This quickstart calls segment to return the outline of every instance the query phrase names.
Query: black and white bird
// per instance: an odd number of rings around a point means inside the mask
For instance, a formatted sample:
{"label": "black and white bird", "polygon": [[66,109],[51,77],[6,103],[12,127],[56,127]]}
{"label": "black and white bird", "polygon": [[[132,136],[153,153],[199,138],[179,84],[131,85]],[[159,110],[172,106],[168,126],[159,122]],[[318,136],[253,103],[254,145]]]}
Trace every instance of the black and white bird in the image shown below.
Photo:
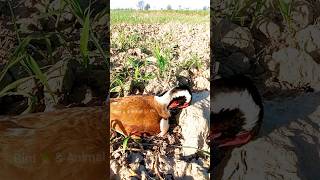
{"label": "black and white bird", "polygon": [[180,86],[171,89],[159,96],[147,95],[140,95],[130,96],[118,98],[110,98],[110,124],[111,128],[120,133],[126,136],[130,136],[134,138],[138,138],[144,135],[154,135],[158,134],[162,136],[166,134],[169,128],[169,117],[171,117],[173,113],[189,106],[192,100],[192,94],[189,88],[185,86]]}
{"label": "black and white bird", "polygon": [[213,81],[213,87],[211,98],[211,116],[210,133],[208,140],[209,145],[221,148],[226,147],[236,147],[245,144],[255,137],[259,131],[262,122],[263,114],[263,105],[261,97],[257,89],[251,79],[242,75],[241,75],[217,79]]}

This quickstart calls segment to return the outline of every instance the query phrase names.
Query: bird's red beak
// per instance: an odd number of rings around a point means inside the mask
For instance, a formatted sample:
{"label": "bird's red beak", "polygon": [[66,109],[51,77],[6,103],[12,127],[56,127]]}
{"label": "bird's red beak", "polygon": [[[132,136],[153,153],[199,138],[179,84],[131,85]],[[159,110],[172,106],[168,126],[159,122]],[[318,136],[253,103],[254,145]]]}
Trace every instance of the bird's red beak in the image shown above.
{"label": "bird's red beak", "polygon": [[229,139],[221,140],[217,143],[220,144],[217,146],[221,147],[236,146],[238,146],[243,145],[249,142],[252,138],[253,137],[251,132],[247,131],[248,132],[244,132],[240,133],[235,137],[231,139],[231,138]]}
{"label": "bird's red beak", "polygon": [[179,106],[179,102],[177,101],[173,101],[169,106],[170,109],[175,108],[178,106]]}
{"label": "bird's red beak", "polygon": [[191,104],[186,102],[185,102],[181,107],[178,101],[174,101],[169,105],[169,109],[177,108],[182,109],[187,107]]}
{"label": "bird's red beak", "polygon": [[181,109],[188,107],[189,105],[189,103],[185,102],[187,103],[185,103],[181,106],[177,107]]}

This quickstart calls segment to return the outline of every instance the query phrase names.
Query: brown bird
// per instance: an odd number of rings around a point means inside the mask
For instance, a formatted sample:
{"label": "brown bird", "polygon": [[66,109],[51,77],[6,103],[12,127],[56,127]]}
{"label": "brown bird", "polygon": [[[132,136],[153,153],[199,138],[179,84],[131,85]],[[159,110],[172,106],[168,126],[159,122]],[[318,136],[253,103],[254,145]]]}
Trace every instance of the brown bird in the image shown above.
{"label": "brown bird", "polygon": [[183,86],[173,88],[160,96],[155,96],[149,95],[131,96],[119,98],[111,98],[110,103],[110,127],[122,134],[126,136],[130,136],[134,138],[138,138],[144,135],[154,135],[158,134],[162,136],[166,134],[169,128],[169,124],[168,120],[171,115],[171,112],[180,109],[184,108],[190,105],[192,98],[191,92],[187,86]]}
{"label": "brown bird", "polygon": [[108,179],[107,172],[109,160],[108,160],[107,118],[106,107],[77,107],[50,112],[35,113],[17,116],[0,116],[0,179],[10,179],[14,180],[23,179],[44,179],[48,180],[65,179]]}

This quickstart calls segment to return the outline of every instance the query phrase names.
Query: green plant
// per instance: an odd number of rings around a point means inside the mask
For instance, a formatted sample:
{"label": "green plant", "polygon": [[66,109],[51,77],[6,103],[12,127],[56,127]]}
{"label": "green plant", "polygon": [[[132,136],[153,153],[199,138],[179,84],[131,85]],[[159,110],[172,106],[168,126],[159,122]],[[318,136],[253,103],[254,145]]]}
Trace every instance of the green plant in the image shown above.
{"label": "green plant", "polygon": [[[90,8],[91,4],[91,0],[90,0],[89,5],[85,10],[82,10],[79,0],[64,0],[64,1],[68,6],[69,4],[69,8],[71,11],[76,17],[78,21],[82,26],[83,28],[81,33],[80,46],[80,50],[83,57],[83,63],[85,67],[87,67],[89,63],[89,59],[88,48],[87,50],[89,40],[92,40],[95,45],[104,59],[105,64],[107,69],[109,69],[108,57],[107,52],[101,47],[100,43],[96,37],[92,28],[95,27],[90,25],[90,19],[91,13]],[[107,14],[107,11],[105,7],[105,10],[98,14],[92,19],[96,20],[99,20]]]}
{"label": "green plant", "polygon": [[129,58],[128,61],[129,65],[133,68],[133,81],[138,82],[146,81],[152,79],[154,77],[151,73],[147,73],[145,72],[148,65],[148,62],[146,61],[143,62],[137,59],[131,58]]}
{"label": "green plant", "polygon": [[117,44],[117,45],[120,50],[121,51],[125,51],[131,48],[133,48],[137,46],[137,44],[141,38],[139,34],[137,33],[130,34],[126,34],[124,31],[120,31],[118,36],[114,43]]}
{"label": "green plant", "polygon": [[[77,20],[82,26],[80,37],[80,42],[79,51],[77,51],[82,58],[79,58],[84,67],[88,67],[90,58],[93,56],[90,52],[88,46],[89,42],[93,42],[105,60],[106,68],[108,68],[108,51],[102,48],[101,43],[97,38],[99,34],[95,34],[92,29],[100,25],[107,17],[108,8],[106,7],[94,15],[93,17],[90,9],[91,1],[89,2],[89,6],[85,8],[80,7],[80,0],[61,0],[58,9],[52,8],[47,1],[40,4],[46,9],[44,11],[40,10],[39,15],[42,19],[47,19],[54,20],[54,32],[37,32],[27,35],[18,34],[22,31],[17,25],[13,7],[13,1],[9,0],[8,3],[11,14],[13,27],[15,31],[17,43],[18,44],[10,56],[6,64],[0,73],[0,81],[2,81],[7,73],[12,71],[12,67],[22,67],[24,77],[17,79],[10,83],[0,90],[0,97],[6,96],[21,95],[28,98],[28,110],[40,100],[35,95],[21,90],[19,86],[26,81],[34,81],[37,85],[43,85],[52,97],[55,102],[57,101],[56,97],[49,86],[47,78],[44,71],[49,67],[56,62],[54,56],[62,52],[56,49],[57,45],[67,46],[67,53],[73,54],[73,52],[69,51],[69,47],[73,47],[73,44],[68,42],[68,35],[65,34],[64,29],[66,27],[61,27],[59,23],[61,17],[63,17],[64,13],[72,13],[77,19]],[[60,38],[57,43],[53,43],[52,39]],[[70,24],[71,27],[75,25],[75,22]]]}
{"label": "green plant", "polygon": [[166,53],[162,52],[158,46],[157,45],[154,49],[153,53],[157,61],[157,65],[159,73],[160,78],[161,77],[164,77],[165,73],[168,69],[170,65],[170,58],[168,53]]}
{"label": "green plant", "polygon": [[256,0],[256,2],[253,15],[252,20],[250,27],[251,28],[252,28],[254,24],[255,24],[257,20],[265,15],[264,12],[265,14],[265,10],[266,0]]}
{"label": "green plant", "polygon": [[52,90],[48,83],[46,75],[42,72],[41,68],[32,56],[28,54],[27,50],[26,50],[29,44],[32,39],[30,36],[25,37],[22,41],[15,50],[15,51],[4,68],[2,72],[1,70],[0,81],[1,81],[10,68],[19,63],[28,72],[29,76],[21,79],[19,79],[11,83],[2,89],[0,93],[0,97],[7,95],[20,95],[24,96],[28,98],[29,103],[34,102],[33,100],[33,96],[30,94],[25,93],[21,92],[20,93],[16,92],[15,93],[11,92],[11,91],[15,89],[21,84],[25,82],[26,80],[33,79],[39,80],[47,89],[54,101],[55,102],[57,102],[57,99],[56,99]]}
{"label": "green plant", "polygon": [[180,22],[191,24],[200,24],[209,22],[210,16],[210,15],[209,11],[203,10],[173,10],[169,11],[165,10],[150,10],[146,11],[126,10],[121,10],[117,9],[119,10],[110,10],[111,25],[119,24],[123,23],[130,24],[151,24],[160,23],[177,22],[182,23]]}
{"label": "green plant", "polygon": [[247,18],[247,14],[246,14],[249,7],[251,5],[250,1],[246,0],[233,0],[229,2],[227,6],[230,11],[229,18],[233,21],[238,21],[242,24],[244,24],[244,20]]}
{"label": "green plant", "polygon": [[24,111],[26,112],[30,111],[35,102],[35,95],[20,91],[15,93],[15,89],[21,84],[28,80],[34,79],[35,80],[39,80],[41,84],[45,86],[49,92],[55,103],[57,101],[48,83],[46,75],[42,71],[35,59],[31,56],[27,50],[28,48],[32,48],[33,50],[38,52],[44,57],[43,53],[38,49],[32,46],[31,41],[34,40],[44,40],[44,41],[49,52],[49,59],[51,58],[52,52],[51,43],[48,37],[51,34],[41,35],[30,35],[24,38],[20,38],[19,31],[16,25],[16,21],[14,13],[11,5],[11,1],[7,1],[9,6],[17,38],[19,44],[18,45],[10,57],[8,62],[0,73],[0,81],[2,81],[6,73],[14,66],[18,65],[22,66],[26,70],[29,75],[28,77],[25,77],[12,82],[3,88],[0,92],[0,97],[14,95],[21,95],[28,98],[28,108]]}
{"label": "green plant", "polygon": [[89,64],[89,53],[88,49],[89,35],[90,29],[89,31],[90,23],[90,19],[89,21],[90,15],[90,7],[87,12],[85,14],[84,20],[83,27],[80,38],[80,51],[82,55],[83,59],[83,64],[85,68],[87,68]]}
{"label": "green plant", "polygon": [[253,25],[258,18],[262,16],[264,12],[264,8],[266,1],[267,0],[231,0],[227,1],[227,6],[225,11],[227,16],[232,21],[236,22],[240,22],[241,25],[245,25],[245,21],[251,21],[251,26]]}
{"label": "green plant", "polygon": [[127,39],[128,37],[128,44],[129,48],[132,48],[136,46],[138,42],[141,38],[139,34],[138,33],[134,33],[130,35],[128,35]]}
{"label": "green plant", "polygon": [[191,58],[184,62],[183,62],[181,66],[182,66],[182,68],[189,70],[193,68],[196,68],[198,70],[202,68],[203,67],[203,63],[200,58],[199,58],[197,54],[192,54]]}
{"label": "green plant", "polygon": [[127,82],[127,74],[125,73],[120,73],[122,72],[118,73],[117,73],[113,76],[111,76],[112,82],[111,80],[110,87],[110,92],[114,93],[118,93],[119,96],[124,96],[125,91],[128,91],[129,87],[129,84]]}
{"label": "green plant", "polygon": [[129,136],[125,137],[125,139],[123,141],[122,148],[123,146],[123,153],[128,147],[128,142],[131,137]]}
{"label": "green plant", "polygon": [[292,11],[291,13],[292,9],[292,1],[290,0],[278,0],[278,3],[279,9],[283,18],[287,24],[289,28],[290,30],[291,28],[291,17]]}

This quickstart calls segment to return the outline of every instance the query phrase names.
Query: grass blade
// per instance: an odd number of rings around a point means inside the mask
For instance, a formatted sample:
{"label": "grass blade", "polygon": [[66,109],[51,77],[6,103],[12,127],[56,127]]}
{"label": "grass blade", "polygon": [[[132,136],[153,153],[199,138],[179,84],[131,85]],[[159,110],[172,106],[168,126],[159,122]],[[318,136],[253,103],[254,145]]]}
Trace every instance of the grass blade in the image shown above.
{"label": "grass blade", "polygon": [[17,57],[22,54],[26,51],[26,47],[27,47],[31,40],[31,39],[29,36],[23,39],[23,40],[16,49],[13,54],[13,57]]}
{"label": "grass blade", "polygon": [[52,54],[53,54],[51,41],[50,40],[49,38],[45,38],[46,45],[48,52],[49,57],[49,61],[51,61],[51,63],[54,63],[53,57]]}
{"label": "grass blade", "polygon": [[87,13],[83,26],[82,33],[81,31],[80,44],[80,51],[82,55],[84,60],[83,63],[85,67],[87,67],[89,63],[88,50],[88,45],[90,29],[89,26],[90,26],[90,22],[89,15],[91,13]]}
{"label": "grass blade", "polygon": [[129,136],[125,138],[123,142],[123,150],[125,151],[128,147],[128,142],[130,138],[130,136]]}
{"label": "grass blade", "polygon": [[[70,5],[70,8],[74,15],[75,15],[79,18],[77,19],[82,19],[84,14],[80,5],[79,0],[64,0],[65,3]],[[81,21],[80,23],[82,23]]]}
{"label": "grass blade", "polygon": [[28,66],[32,71],[35,75],[36,78],[39,79],[42,84],[46,87],[53,99],[56,104],[57,101],[54,96],[53,94],[54,94],[49,85],[47,79],[46,75],[42,73],[42,72],[39,66],[35,60],[34,60],[32,56],[28,56],[27,61],[26,61]]}

